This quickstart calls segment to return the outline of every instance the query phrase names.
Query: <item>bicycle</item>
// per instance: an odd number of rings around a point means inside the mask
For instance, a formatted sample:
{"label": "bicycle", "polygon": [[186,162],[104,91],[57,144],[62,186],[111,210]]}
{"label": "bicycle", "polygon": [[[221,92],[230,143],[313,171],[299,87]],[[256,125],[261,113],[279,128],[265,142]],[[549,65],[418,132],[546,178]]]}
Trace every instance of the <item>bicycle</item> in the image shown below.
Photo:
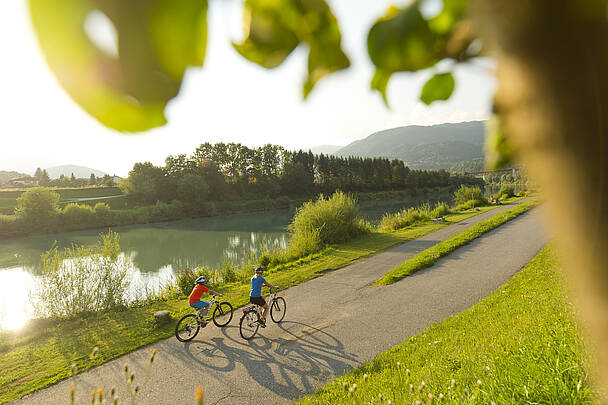
{"label": "bicycle", "polygon": [[[209,303],[209,309],[204,319],[200,315],[202,310],[198,310],[194,313],[188,314],[182,317],[178,322],[175,328],[175,337],[181,342],[186,342],[192,340],[198,333],[201,327],[205,327],[208,322],[209,315],[212,314],[211,318],[217,327],[224,327],[232,320],[233,314],[233,307],[228,301],[219,302],[214,295],[212,300]],[[224,321],[220,322],[218,319],[227,314]],[[213,305],[216,307],[212,310]]]}
{"label": "bicycle", "polygon": [[[249,340],[255,336],[261,324],[261,316],[259,310],[260,307],[256,305],[252,305],[242,310],[243,314],[240,319],[239,324],[239,329],[241,337],[246,340]],[[285,315],[286,309],[286,303],[284,298],[272,293],[272,289],[270,289],[270,294],[268,297],[267,302],[270,308],[270,317],[274,323],[278,323],[282,321]]]}

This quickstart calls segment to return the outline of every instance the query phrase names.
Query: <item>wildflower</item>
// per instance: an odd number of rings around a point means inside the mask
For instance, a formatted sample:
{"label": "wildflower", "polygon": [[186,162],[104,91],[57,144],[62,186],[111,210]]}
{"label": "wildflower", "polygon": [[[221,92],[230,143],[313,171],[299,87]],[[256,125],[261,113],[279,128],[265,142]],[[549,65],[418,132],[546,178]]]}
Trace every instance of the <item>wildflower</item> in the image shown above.
{"label": "wildflower", "polygon": [[350,387],[349,390],[349,395],[350,395],[352,396],[354,392],[354,391],[353,387]]}
{"label": "wildflower", "polygon": [[363,378],[366,383],[368,379],[368,375],[366,374],[364,374]]}
{"label": "wildflower", "polygon": [[454,387],[456,386],[456,381],[455,379],[451,379],[451,386]]}
{"label": "wildflower", "polygon": [[102,403],[103,401],[103,391],[102,389],[98,389],[97,393],[99,398],[99,402]]}
{"label": "wildflower", "polygon": [[433,397],[432,393],[429,393],[428,395],[429,403],[432,403],[434,396]]}
{"label": "wildflower", "polygon": [[345,382],[343,382],[342,385],[344,390],[346,391],[348,388],[348,384]]}
{"label": "wildflower", "polygon": [[152,352],[151,358],[150,359],[150,363],[153,363],[155,356],[157,352],[158,351],[154,348]]}
{"label": "wildflower", "polygon": [[402,364],[398,361],[396,365],[398,369],[399,368],[400,368],[401,365]]}
{"label": "wildflower", "polygon": [[392,401],[390,399],[387,401],[387,405],[392,405]]}
{"label": "wildflower", "polygon": [[410,375],[410,370],[408,369],[406,369],[406,373],[409,378]]}
{"label": "wildflower", "polygon": [[378,395],[380,401],[383,401],[383,396],[380,392]]}
{"label": "wildflower", "polygon": [[353,391],[356,391],[357,387],[358,386],[354,383],[352,386]]}
{"label": "wildflower", "polygon": [[75,388],[73,385],[70,389],[70,400],[71,404],[74,404],[75,396]]}
{"label": "wildflower", "polygon": [[203,403],[203,390],[202,386],[198,386],[195,391],[195,405],[202,405]]}
{"label": "wildflower", "polygon": [[480,389],[482,385],[482,384],[481,380],[477,380],[477,384]]}
{"label": "wildflower", "polygon": [[467,388],[466,387],[463,391],[464,395],[467,396],[468,396],[469,393]]}
{"label": "wildflower", "polygon": [[440,401],[443,401],[444,397],[445,396],[441,393],[440,393],[438,398],[439,398]]}
{"label": "wildflower", "polygon": [[414,384],[409,384],[410,391],[413,391],[413,387],[414,389],[413,385]]}

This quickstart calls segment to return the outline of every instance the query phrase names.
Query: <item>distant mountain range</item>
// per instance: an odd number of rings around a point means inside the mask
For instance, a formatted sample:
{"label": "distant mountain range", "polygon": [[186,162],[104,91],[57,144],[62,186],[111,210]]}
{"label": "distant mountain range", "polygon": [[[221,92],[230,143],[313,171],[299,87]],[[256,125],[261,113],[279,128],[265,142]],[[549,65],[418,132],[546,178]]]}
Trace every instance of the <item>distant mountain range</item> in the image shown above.
{"label": "distant mountain range", "polygon": [[16,178],[28,176],[27,174],[22,173],[14,171],[0,171],[0,185],[8,183],[9,180]]}
{"label": "distant mountain range", "polygon": [[408,167],[413,169],[434,170],[442,168],[447,170],[459,162],[483,157],[484,131],[484,121],[473,121],[460,123],[451,123],[429,126],[410,126],[394,128],[377,132],[363,139],[354,142],[336,151],[333,155],[345,157],[351,156],[396,158],[404,161]]}
{"label": "distant mountain range", "polygon": [[103,177],[106,173],[102,171],[93,169],[87,167],[74,165],[63,165],[61,166],[57,166],[46,169],[48,174],[51,179],[59,178],[62,174],[67,177],[71,177],[72,172],[76,178],[89,178],[92,172],[97,177]]}

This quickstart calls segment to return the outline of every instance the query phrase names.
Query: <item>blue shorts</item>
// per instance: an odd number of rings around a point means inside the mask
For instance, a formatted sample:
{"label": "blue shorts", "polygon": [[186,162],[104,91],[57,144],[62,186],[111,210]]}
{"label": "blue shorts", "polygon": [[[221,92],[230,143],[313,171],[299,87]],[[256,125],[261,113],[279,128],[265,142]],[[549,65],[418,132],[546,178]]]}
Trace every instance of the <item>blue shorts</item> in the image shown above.
{"label": "blue shorts", "polygon": [[210,304],[208,302],[201,300],[195,303],[190,303],[190,306],[196,308],[198,311],[198,309],[202,309],[208,307],[209,307]]}

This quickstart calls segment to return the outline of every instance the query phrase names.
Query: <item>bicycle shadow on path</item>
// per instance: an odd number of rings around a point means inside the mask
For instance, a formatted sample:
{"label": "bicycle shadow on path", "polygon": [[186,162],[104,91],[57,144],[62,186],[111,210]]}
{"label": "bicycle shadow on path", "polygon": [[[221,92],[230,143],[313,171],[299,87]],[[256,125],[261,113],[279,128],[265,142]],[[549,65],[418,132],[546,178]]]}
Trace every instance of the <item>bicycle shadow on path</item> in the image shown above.
{"label": "bicycle shadow on path", "polygon": [[[256,382],[261,386],[286,399],[292,399],[313,391],[329,379],[341,375],[359,364],[356,354],[346,352],[342,342],[321,328],[295,321],[284,321],[277,325],[281,331],[267,330],[270,337],[264,336],[264,331],[260,331],[252,340],[246,341],[241,338],[237,326],[228,326],[222,329],[222,337],[214,337],[208,341],[196,340],[184,344],[184,352],[172,354],[211,370],[216,379],[235,378],[240,379],[240,385],[247,385],[246,377]],[[234,393],[233,396],[243,396],[243,393]],[[249,387],[245,392],[251,392]]]}

